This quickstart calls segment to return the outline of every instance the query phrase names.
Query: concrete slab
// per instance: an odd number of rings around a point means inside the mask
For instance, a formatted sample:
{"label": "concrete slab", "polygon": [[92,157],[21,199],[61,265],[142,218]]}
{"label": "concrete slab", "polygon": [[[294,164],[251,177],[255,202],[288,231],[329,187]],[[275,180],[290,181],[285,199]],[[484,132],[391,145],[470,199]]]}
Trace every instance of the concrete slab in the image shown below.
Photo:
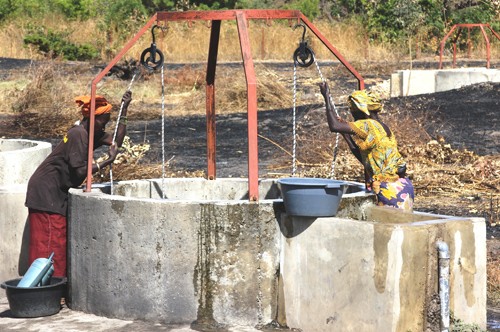
{"label": "concrete slab", "polygon": [[[0,296],[0,331],[22,331],[53,332],[57,331],[76,332],[124,332],[128,331],[141,332],[158,332],[163,331],[178,332],[201,331],[215,331],[212,329],[205,329],[187,324],[178,325],[174,324],[162,324],[142,321],[124,320],[103,317],[69,309],[65,304],[59,313],[51,316],[35,318],[15,318],[11,316],[7,298],[2,293]],[[246,326],[228,326],[223,329],[229,332],[252,332],[263,331],[252,327]]]}
{"label": "concrete slab", "polygon": [[500,71],[496,69],[476,68],[459,68],[455,69],[431,70],[401,70],[391,75],[390,94],[391,97],[397,97],[414,95],[427,94],[456,89],[465,86],[485,82],[500,82]]}

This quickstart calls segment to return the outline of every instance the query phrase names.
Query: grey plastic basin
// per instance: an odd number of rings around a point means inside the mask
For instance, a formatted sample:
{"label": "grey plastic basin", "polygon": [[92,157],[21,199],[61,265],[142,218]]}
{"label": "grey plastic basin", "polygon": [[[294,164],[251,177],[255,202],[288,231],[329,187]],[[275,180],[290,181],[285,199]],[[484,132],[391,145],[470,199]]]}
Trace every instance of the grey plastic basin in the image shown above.
{"label": "grey plastic basin", "polygon": [[343,195],[349,186],[347,182],[338,180],[317,178],[285,178],[277,180],[281,191],[285,208],[287,214],[293,216],[318,217],[326,217],[335,216],[337,212],[339,204]]}

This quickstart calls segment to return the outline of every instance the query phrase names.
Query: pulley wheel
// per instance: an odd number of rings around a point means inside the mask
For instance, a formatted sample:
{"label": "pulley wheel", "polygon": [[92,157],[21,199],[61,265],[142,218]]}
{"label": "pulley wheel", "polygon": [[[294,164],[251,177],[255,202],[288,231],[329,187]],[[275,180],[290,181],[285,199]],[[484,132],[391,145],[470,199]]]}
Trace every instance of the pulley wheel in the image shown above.
{"label": "pulley wheel", "polygon": [[141,57],[141,64],[148,69],[153,70],[155,70],[162,66],[164,61],[164,57],[161,51],[157,49],[155,51],[151,48],[147,48],[142,52]]}
{"label": "pulley wheel", "polygon": [[314,58],[315,56],[313,51],[308,47],[304,47],[302,51],[302,47],[300,47],[295,50],[293,57],[296,64],[301,67],[308,67],[314,62]]}

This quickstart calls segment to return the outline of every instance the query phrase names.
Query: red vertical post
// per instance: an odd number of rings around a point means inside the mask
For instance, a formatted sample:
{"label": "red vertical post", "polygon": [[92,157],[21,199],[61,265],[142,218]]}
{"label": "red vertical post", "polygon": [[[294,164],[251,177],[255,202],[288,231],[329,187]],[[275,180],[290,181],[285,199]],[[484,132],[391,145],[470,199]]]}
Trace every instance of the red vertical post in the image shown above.
{"label": "red vertical post", "polygon": [[458,31],[457,29],[457,34],[454,39],[453,42],[453,59],[452,68],[454,68],[456,67],[456,63],[457,47],[457,41],[460,36],[460,35],[462,31],[462,27],[459,26]]}
{"label": "red vertical post", "polygon": [[247,26],[247,19],[244,12],[238,11],[236,15],[241,50],[247,85],[247,106],[248,128],[248,167],[249,189],[249,201],[258,201],[259,196],[258,191],[258,148],[257,115],[257,87],[254,66],[250,48],[250,43]]}
{"label": "red vertical post", "polygon": [[216,118],[215,109],[215,77],[217,61],[218,49],[220,32],[221,20],[213,20],[211,26],[210,43],[208,57],[206,79],[206,125],[207,131],[206,135],[207,139],[207,176],[209,180],[214,180],[216,177],[216,125],[215,116]]}
{"label": "red vertical post", "polygon": [[490,42],[488,37],[485,31],[483,26],[481,24],[480,28],[484,38],[485,38],[486,44],[486,50],[487,64],[486,68],[489,69],[490,67],[490,59],[491,55],[490,50]]}
{"label": "red vertical post", "polygon": [[448,33],[442,40],[440,44],[440,54],[439,69],[442,69],[442,59],[444,51],[444,49],[446,41],[450,36],[456,28],[456,25],[454,25],[450,31]]}

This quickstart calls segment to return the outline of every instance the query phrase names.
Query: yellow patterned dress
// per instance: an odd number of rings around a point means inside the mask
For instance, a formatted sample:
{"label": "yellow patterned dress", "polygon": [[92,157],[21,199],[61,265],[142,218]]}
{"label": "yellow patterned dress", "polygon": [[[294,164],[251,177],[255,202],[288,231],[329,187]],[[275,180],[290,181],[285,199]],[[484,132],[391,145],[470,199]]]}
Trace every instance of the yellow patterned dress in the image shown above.
{"label": "yellow patterned dress", "polygon": [[362,159],[365,169],[371,177],[369,183],[377,196],[379,205],[387,205],[412,211],[414,198],[414,189],[411,181],[407,178],[400,178],[398,174],[398,168],[405,165],[405,161],[400,154],[397,148],[397,142],[393,134],[389,137],[383,127],[378,121],[371,119],[366,119],[348,123],[355,134],[351,136],[360,150]]}

